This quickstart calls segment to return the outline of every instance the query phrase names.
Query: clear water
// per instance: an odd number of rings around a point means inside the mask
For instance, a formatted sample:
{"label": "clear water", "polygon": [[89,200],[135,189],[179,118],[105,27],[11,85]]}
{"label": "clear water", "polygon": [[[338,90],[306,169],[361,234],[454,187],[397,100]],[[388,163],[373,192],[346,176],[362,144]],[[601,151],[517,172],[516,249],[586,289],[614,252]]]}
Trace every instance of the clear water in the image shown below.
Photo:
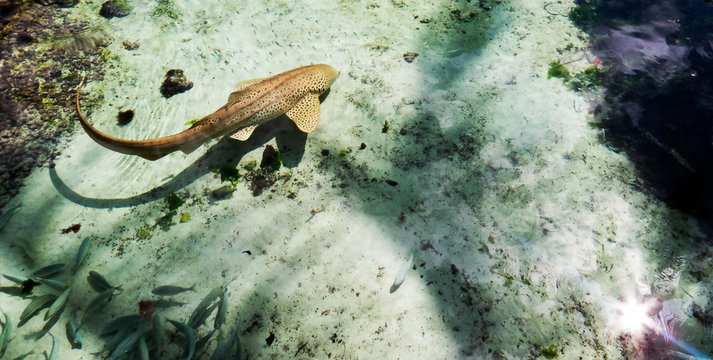
{"label": "clear water", "polygon": [[[616,90],[635,82],[626,71],[653,76],[652,88],[669,86],[683,74],[706,75],[707,37],[700,37],[701,50],[675,39],[677,32],[690,31],[690,8],[707,17],[709,8],[686,6],[686,1],[656,4],[626,14],[639,21],[625,24],[617,11],[600,21],[619,33],[582,32],[567,16],[576,3],[517,0],[469,2],[353,1],[132,1],[129,16],[106,19],[98,14],[103,3],[89,0],[68,8],[27,4],[7,20],[32,11],[67,33],[4,46],[6,73],[18,77],[28,66],[60,68],[64,90],[45,94],[47,100],[17,97],[7,100],[55,106],[36,110],[47,126],[64,126],[53,159],[40,159],[17,193],[5,194],[0,242],[0,273],[22,278],[51,263],[67,265],[52,278],[69,286],[37,285],[23,298],[12,279],[0,278],[0,308],[15,325],[33,297],[71,290],[48,336],[36,337],[45,325],[45,309],[13,333],[4,358],[13,359],[32,350],[29,360],[51,352],[54,335],[59,359],[109,358],[113,349],[96,356],[112,338],[101,330],[114,319],[136,314],[145,316],[124,326],[120,351],[137,358],[142,337],[152,358],[183,358],[190,340],[166,319],[188,324],[203,299],[216,288],[211,304],[225,300],[225,323],[214,333],[219,304],[203,324],[193,324],[198,338],[212,335],[193,357],[206,360],[237,336],[241,347],[235,358],[438,359],[535,359],[704,358],[711,355],[711,247],[704,191],[697,205],[666,187],[670,179],[647,176],[658,173],[684,176],[689,167],[701,175],[704,162],[666,137],[680,128],[620,127],[614,115],[626,114],[626,125],[652,118],[647,104]],[[83,71],[88,77],[81,100],[89,122],[105,133],[124,139],[150,139],[186,130],[186,122],[218,110],[241,80],[268,77],[299,66],[328,63],[341,73],[322,103],[319,128],[304,135],[285,116],[260,126],[247,142],[215,138],[187,156],[179,151],[153,162],[100,147],[78,125],[72,97]],[[557,60],[576,75],[593,66],[609,72],[604,82],[580,91],[547,72]],[[165,99],[159,89],[169,69],[182,69],[194,87]],[[108,301],[92,303],[100,293],[88,278],[93,270],[118,289]],[[281,168],[260,167],[267,144],[281,151]],[[83,337],[81,349],[67,340],[66,327],[73,313]],[[607,40],[622,34],[643,40],[637,52]],[[161,284],[194,288],[164,297],[151,292]],[[650,25],[678,11],[678,25],[666,30]],[[117,112],[132,109],[136,115],[128,125],[117,125]],[[235,185],[220,177],[235,168],[243,177]],[[87,238],[87,255],[77,267],[77,252]],[[42,58],[42,53],[64,54],[69,61]],[[38,70],[39,84],[51,83],[51,77]],[[641,163],[641,153],[661,156]],[[166,333],[155,335],[159,322]],[[20,146],[6,139],[2,146]]]}

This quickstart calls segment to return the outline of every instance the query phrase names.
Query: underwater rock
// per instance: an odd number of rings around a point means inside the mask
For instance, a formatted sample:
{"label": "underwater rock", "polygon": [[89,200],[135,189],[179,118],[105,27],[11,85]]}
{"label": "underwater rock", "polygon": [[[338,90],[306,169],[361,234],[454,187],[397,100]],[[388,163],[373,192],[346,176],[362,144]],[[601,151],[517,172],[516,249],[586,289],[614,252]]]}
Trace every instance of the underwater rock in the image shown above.
{"label": "underwater rock", "polygon": [[230,185],[225,185],[221,187],[212,191],[212,197],[216,200],[220,200],[224,199],[229,196],[235,191],[235,187],[234,187]]}
{"label": "underwater rock", "polygon": [[140,46],[141,45],[137,42],[132,42],[125,40],[122,44],[125,49],[131,51],[138,49]]}
{"label": "underwater rock", "polygon": [[15,14],[20,6],[21,5],[21,1],[17,0],[0,0],[0,17],[5,18],[9,17]]}
{"label": "underwater rock", "polygon": [[79,1],[77,0],[55,0],[54,3],[56,5],[62,7],[72,7],[78,4]]}
{"label": "underwater rock", "polygon": [[60,7],[72,7],[78,4],[78,0],[36,0],[36,2],[44,6],[56,5]]}
{"label": "underwater rock", "polygon": [[260,165],[261,168],[270,168],[273,170],[278,170],[281,166],[282,162],[281,153],[272,146],[270,145],[266,145],[262,158]]}
{"label": "underwater rock", "polygon": [[61,234],[67,234],[71,232],[76,233],[80,230],[81,226],[81,224],[74,224],[70,226],[60,230]]}
{"label": "underwater rock", "polygon": [[170,69],[166,74],[166,78],[162,85],[160,90],[162,95],[166,98],[168,98],[176,94],[184,92],[192,88],[193,87],[193,83],[187,80],[182,69]]}
{"label": "underwater rock", "polygon": [[125,111],[121,111],[119,112],[117,117],[118,125],[122,126],[127,124],[131,122],[134,116],[134,111],[132,110],[127,110]]}
{"label": "underwater rock", "polygon": [[253,196],[258,196],[262,194],[264,190],[271,187],[275,182],[272,178],[269,178],[262,174],[258,174],[253,177],[249,187],[252,192]]}
{"label": "underwater rock", "polygon": [[130,5],[124,0],[110,0],[103,3],[99,14],[105,18],[110,19],[113,17],[122,17],[126,16],[130,13],[132,9]]}
{"label": "underwater rock", "polygon": [[415,58],[419,56],[419,54],[414,52],[408,52],[403,55],[406,62],[411,63],[415,60]]}

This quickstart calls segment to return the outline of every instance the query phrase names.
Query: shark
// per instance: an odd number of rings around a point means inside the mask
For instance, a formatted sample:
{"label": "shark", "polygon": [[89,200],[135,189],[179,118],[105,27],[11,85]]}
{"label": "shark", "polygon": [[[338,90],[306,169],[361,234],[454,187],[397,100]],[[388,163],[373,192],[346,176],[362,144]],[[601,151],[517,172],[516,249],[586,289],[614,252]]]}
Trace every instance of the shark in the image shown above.
{"label": "shark", "polygon": [[340,74],[335,68],[326,64],[317,64],[296,68],[270,77],[248,80],[238,83],[238,90],[229,95],[227,103],[214,112],[194,122],[190,128],[176,134],[147,140],[130,140],[113,137],[98,130],[89,123],[80,108],[80,94],[86,78],[82,79],[76,94],[76,109],[83,129],[95,142],[104,147],[123,154],[136,155],[148,160],[157,160],[174,151],[180,151],[189,154],[209,140],[228,135],[235,140],[246,141],[258,126],[269,121],[285,115],[293,121],[302,132],[309,133],[316,129],[320,116],[320,104],[319,97],[329,89]]}

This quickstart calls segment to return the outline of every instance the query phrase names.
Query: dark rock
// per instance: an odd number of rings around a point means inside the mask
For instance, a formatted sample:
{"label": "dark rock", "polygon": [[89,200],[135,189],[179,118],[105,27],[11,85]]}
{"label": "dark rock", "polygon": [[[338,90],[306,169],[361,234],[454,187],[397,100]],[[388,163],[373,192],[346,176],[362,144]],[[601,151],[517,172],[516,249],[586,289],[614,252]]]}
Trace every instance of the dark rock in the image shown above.
{"label": "dark rock", "polygon": [[130,5],[124,0],[110,0],[103,3],[99,14],[104,17],[108,19],[115,17],[123,17],[128,15],[132,9]]}
{"label": "dark rock", "polygon": [[403,55],[406,62],[411,63],[415,60],[415,58],[419,56],[419,54],[414,52],[408,52]]}
{"label": "dark rock", "polygon": [[278,155],[277,151],[274,147],[270,145],[266,145],[260,165],[261,168],[264,168],[271,167],[273,163],[274,163]]}
{"label": "dark rock", "polygon": [[120,111],[118,114],[118,125],[122,126],[128,124],[133,119],[134,115],[134,111],[132,110],[128,110],[124,111]]}
{"label": "dark rock", "polygon": [[271,178],[269,178],[262,174],[258,174],[253,177],[249,187],[252,192],[253,196],[258,196],[263,193],[264,190],[272,186],[276,182]]}
{"label": "dark rock", "polygon": [[170,69],[166,74],[166,78],[162,85],[160,90],[162,94],[166,99],[176,94],[184,92],[192,88],[193,87],[193,83],[187,80],[182,69]]}
{"label": "dark rock", "polygon": [[125,49],[130,51],[138,49],[140,46],[141,45],[137,42],[131,42],[126,40],[122,43]]}
{"label": "dark rock", "polygon": [[20,6],[21,5],[21,1],[17,0],[0,0],[0,17],[6,18],[11,16],[15,14]]}

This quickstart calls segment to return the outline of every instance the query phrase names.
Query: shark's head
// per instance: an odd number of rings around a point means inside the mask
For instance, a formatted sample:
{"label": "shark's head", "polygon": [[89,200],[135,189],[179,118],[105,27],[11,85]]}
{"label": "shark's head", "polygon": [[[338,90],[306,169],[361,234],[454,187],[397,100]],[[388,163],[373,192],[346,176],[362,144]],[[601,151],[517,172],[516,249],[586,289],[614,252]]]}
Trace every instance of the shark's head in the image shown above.
{"label": "shark's head", "polygon": [[326,64],[319,64],[314,66],[314,76],[318,78],[314,80],[311,84],[312,89],[311,90],[320,94],[321,94],[328,90],[337,78],[339,76],[339,72],[331,66]]}

